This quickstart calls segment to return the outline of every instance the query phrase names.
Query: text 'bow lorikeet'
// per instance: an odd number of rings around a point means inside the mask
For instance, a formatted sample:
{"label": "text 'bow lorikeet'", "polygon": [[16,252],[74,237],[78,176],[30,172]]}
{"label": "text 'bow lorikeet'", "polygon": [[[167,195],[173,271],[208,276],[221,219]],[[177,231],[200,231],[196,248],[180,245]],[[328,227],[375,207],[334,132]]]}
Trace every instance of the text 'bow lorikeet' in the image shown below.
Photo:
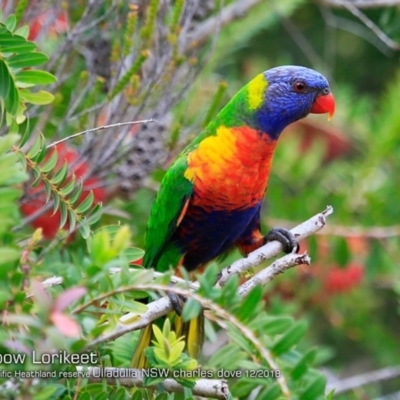
{"label": "text 'bow lorikeet'", "polygon": [[[286,253],[298,248],[297,242],[289,231],[282,229],[274,229],[264,237],[260,230],[260,210],[266,191],[274,152],[279,136],[285,127],[311,113],[328,113],[331,118],[335,109],[335,102],[326,78],[314,70],[297,66],[282,66],[265,71],[258,75],[238,92],[207,127],[186,147],[166,172],[153,205],[148,223],[143,267],[164,271],[181,266],[192,272],[236,246],[245,255],[272,240],[280,240]],[[196,357],[202,341],[202,318],[189,321],[186,332],[187,350],[191,357]],[[142,330],[132,363],[136,368],[145,366],[144,349],[151,343],[151,326]]]}

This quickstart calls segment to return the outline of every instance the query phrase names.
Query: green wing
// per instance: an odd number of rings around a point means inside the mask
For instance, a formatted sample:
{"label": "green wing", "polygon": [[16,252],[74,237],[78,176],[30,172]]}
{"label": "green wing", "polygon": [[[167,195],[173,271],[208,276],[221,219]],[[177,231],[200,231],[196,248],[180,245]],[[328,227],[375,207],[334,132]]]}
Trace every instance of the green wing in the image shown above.
{"label": "green wing", "polygon": [[[175,267],[181,256],[178,251],[168,242],[175,230],[181,218],[181,213],[185,211],[186,204],[193,192],[193,184],[183,176],[187,168],[187,154],[182,153],[175,162],[168,170],[163,179],[152,208],[148,223],[146,237],[146,250],[143,262],[144,267],[149,268],[153,267],[158,270],[165,270],[169,269],[170,265],[158,265],[168,263]],[[159,262],[162,255],[165,262]],[[169,252],[169,257],[164,253]]]}

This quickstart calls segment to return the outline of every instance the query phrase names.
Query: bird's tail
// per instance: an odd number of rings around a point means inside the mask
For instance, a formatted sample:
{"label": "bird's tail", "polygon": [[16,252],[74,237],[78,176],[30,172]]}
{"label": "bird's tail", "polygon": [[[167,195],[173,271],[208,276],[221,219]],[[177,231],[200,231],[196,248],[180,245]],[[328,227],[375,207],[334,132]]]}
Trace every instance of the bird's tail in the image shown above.
{"label": "bird's tail", "polygon": [[[203,346],[204,338],[204,315],[202,311],[197,317],[186,322],[183,322],[182,317],[173,312],[167,315],[168,318],[173,319],[173,328],[177,337],[184,337],[186,353],[192,358],[197,359]],[[140,368],[138,369],[148,368],[148,363],[145,354],[145,349],[150,346],[154,336],[152,328],[152,325],[149,325],[142,329],[132,358],[131,365],[132,368]]]}

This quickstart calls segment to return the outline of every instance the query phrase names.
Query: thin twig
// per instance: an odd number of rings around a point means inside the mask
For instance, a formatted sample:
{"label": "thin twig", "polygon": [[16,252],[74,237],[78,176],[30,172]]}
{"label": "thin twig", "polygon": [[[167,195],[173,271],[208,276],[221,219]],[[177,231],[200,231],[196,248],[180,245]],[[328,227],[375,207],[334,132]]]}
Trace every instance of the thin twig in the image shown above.
{"label": "thin twig", "polygon": [[[398,0],[352,0],[351,3],[354,6],[358,8],[369,8],[390,7],[395,7],[399,5],[400,1]],[[343,7],[343,1],[341,0],[323,0],[323,3],[330,6],[339,7]]]}
{"label": "thin twig", "polygon": [[377,37],[391,49],[399,51],[400,49],[400,43],[393,40],[377,25],[362,12],[351,2],[339,0],[335,0],[336,3],[344,7],[368,27],[372,31],[374,32]]}
{"label": "thin twig", "polygon": [[140,124],[144,124],[152,122],[157,122],[156,120],[152,119],[148,119],[144,120],[134,121],[118,123],[107,125],[102,126],[86,130],[69,136],[65,138],[59,140],[48,145],[46,148],[50,148],[68,140],[75,138],[79,136],[85,135],[89,133],[98,131],[111,128],[117,128],[122,126]]}
{"label": "thin twig", "polygon": [[400,366],[396,366],[392,367],[388,367],[365,373],[354,376],[340,380],[336,380],[331,383],[328,382],[327,388],[327,392],[335,388],[335,394],[340,394],[352,390],[356,389],[365,385],[382,381],[387,380],[395,379],[400,377]]}
{"label": "thin twig", "polygon": [[[108,385],[120,385],[126,387],[138,387],[155,388],[159,386],[157,385],[144,386],[144,379],[143,370],[130,368],[119,368],[109,367],[105,368],[95,367],[90,367],[86,369],[82,367],[78,366],[76,370],[87,378],[89,383],[101,383],[105,380]],[[226,380],[208,379],[197,379],[193,388],[191,388],[193,395],[209,398],[227,400],[230,396],[229,388]],[[167,378],[161,384],[165,391],[176,393],[183,393],[184,387],[173,379]]]}
{"label": "thin twig", "polygon": [[275,278],[279,274],[283,273],[284,271],[297,265],[305,264],[309,265],[312,261],[306,252],[303,254],[289,254],[277,260],[267,268],[262,270],[244,283],[239,287],[238,292],[243,297],[247,296],[250,292],[253,289],[257,286],[264,286]]}
{"label": "thin twig", "polygon": [[[312,45],[308,39],[303,33],[290,18],[280,16],[280,21],[282,25],[289,35],[313,66],[318,67],[323,67],[325,71],[325,75],[328,69],[323,59]],[[331,82],[331,77],[326,75]]]}
{"label": "thin twig", "polygon": [[209,18],[205,21],[198,25],[193,33],[190,34],[186,43],[182,47],[182,53],[185,53],[190,50],[201,45],[214,33],[217,21],[220,21],[221,28],[236,19],[241,18],[252,8],[261,2],[261,0],[240,0],[230,4],[222,9],[220,15],[214,16]]}
{"label": "thin twig", "polygon": [[[346,226],[340,225],[330,224],[316,234],[319,235],[331,236],[348,237],[362,237],[368,239],[383,239],[395,237],[400,237],[400,225],[384,226],[372,226],[368,227],[356,226]],[[279,219],[272,218],[267,220],[269,226],[279,226],[287,228],[294,225],[294,221]]]}

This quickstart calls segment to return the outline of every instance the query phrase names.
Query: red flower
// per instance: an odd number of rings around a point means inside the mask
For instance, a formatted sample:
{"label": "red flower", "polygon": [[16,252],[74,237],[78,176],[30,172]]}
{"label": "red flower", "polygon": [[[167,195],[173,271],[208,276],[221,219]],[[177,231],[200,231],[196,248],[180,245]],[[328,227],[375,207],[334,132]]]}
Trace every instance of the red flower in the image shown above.
{"label": "red flower", "polygon": [[333,294],[337,294],[347,292],[359,285],[363,278],[364,274],[364,269],[361,265],[354,263],[352,263],[343,268],[336,266],[330,267],[325,276],[323,282],[324,288],[328,293]]}

